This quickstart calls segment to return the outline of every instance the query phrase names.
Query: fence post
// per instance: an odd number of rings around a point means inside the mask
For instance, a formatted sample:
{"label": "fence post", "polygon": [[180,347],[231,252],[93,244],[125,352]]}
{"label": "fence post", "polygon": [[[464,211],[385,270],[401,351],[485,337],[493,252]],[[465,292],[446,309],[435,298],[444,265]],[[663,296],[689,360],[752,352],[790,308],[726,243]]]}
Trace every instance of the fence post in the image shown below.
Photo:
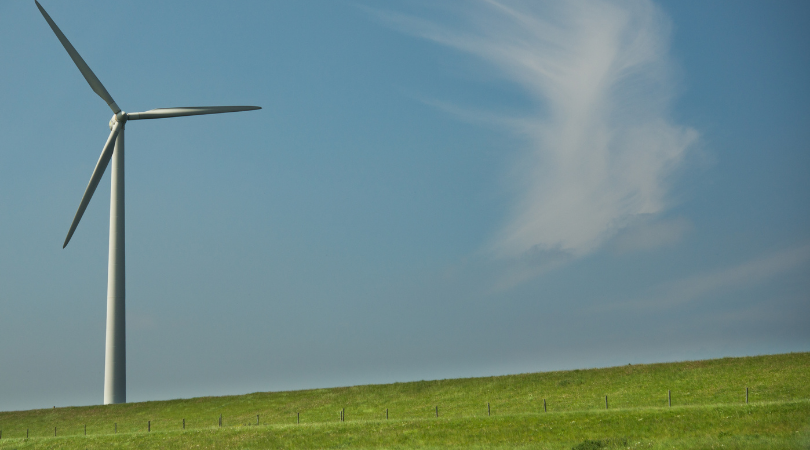
{"label": "fence post", "polygon": [[185,420],[183,417],[182,422],[182,429],[185,429]]}
{"label": "fence post", "polygon": [[222,427],[222,414],[220,414],[219,419],[219,427]]}
{"label": "fence post", "polygon": [[257,419],[257,424],[256,424],[258,427],[259,423],[259,416],[257,413],[256,417]]}
{"label": "fence post", "polygon": [[117,432],[117,423],[114,424],[115,432],[116,434]]}
{"label": "fence post", "polygon": [[608,408],[608,397],[609,396],[605,395],[605,406],[607,410]]}
{"label": "fence post", "polygon": [[438,419],[438,406],[436,406],[435,409],[435,414]]}
{"label": "fence post", "polygon": [[300,412],[297,412],[297,423],[300,424]]}
{"label": "fence post", "polygon": [[58,428],[54,427],[54,436],[58,435],[57,434],[57,429]]}
{"label": "fence post", "polygon": [[386,410],[386,418],[388,421],[389,415],[388,411],[389,411],[387,407]]}
{"label": "fence post", "polygon": [[746,387],[746,404],[750,403],[749,402],[749,389],[750,388]]}
{"label": "fence post", "polygon": [[491,414],[491,409],[489,401],[487,404],[488,410],[488,416],[492,415]]}
{"label": "fence post", "polygon": [[672,405],[671,396],[671,390],[668,390],[668,399],[669,407],[673,406]]}
{"label": "fence post", "polygon": [[84,433],[85,437],[87,435],[86,424],[84,426]]}
{"label": "fence post", "polygon": [[546,399],[543,399],[544,412],[547,412],[547,408]]}
{"label": "fence post", "polygon": [[148,423],[148,432],[151,432],[151,420],[149,420]]}

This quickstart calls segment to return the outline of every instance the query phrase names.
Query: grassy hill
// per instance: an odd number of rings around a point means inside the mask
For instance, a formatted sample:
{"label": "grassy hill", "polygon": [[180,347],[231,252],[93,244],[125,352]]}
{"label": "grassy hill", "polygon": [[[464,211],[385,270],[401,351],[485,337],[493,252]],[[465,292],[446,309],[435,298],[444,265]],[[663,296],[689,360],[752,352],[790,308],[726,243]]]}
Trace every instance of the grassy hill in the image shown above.
{"label": "grassy hill", "polygon": [[[446,448],[551,448],[810,448],[810,352],[778,355],[514,375],[494,377],[429,381],[164,401],[9,412],[0,412],[0,449],[33,448]],[[671,390],[672,406],[667,401]]]}

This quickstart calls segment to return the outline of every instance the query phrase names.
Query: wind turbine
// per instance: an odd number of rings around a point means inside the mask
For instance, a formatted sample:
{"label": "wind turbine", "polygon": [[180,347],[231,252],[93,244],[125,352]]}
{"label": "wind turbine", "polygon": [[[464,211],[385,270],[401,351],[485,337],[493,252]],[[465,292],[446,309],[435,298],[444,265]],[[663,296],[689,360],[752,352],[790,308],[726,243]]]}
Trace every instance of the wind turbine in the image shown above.
{"label": "wind turbine", "polygon": [[104,404],[126,403],[125,304],[125,278],[124,139],[125,124],[130,120],[153,119],[256,110],[262,108],[254,106],[183,107],[155,109],[138,113],[127,113],[121,110],[99,80],[37,0],[35,0],[37,7],[92,89],[104,100],[114,113],[109,122],[111,132],[104,146],[64,242],[63,249],[67,246],[109,163],[112,159],[107,304],[104,398]]}

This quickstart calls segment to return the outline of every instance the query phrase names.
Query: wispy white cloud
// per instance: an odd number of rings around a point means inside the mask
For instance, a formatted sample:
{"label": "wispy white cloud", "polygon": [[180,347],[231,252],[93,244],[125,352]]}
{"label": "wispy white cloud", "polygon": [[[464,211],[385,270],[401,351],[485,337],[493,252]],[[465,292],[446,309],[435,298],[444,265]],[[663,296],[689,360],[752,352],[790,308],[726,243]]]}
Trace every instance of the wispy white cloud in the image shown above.
{"label": "wispy white cloud", "polygon": [[736,265],[689,277],[660,285],[653,289],[642,298],[626,302],[615,303],[598,307],[599,310],[614,309],[660,309],[674,307],[703,299],[710,295],[718,295],[757,285],[772,279],[790,270],[797,268],[810,261],[810,243],[804,243],[799,246],[761,256]]}
{"label": "wispy white cloud", "polygon": [[610,246],[615,252],[620,254],[654,249],[665,246],[670,246],[678,242],[682,237],[686,233],[692,229],[692,223],[683,217],[667,220],[641,220],[621,231],[611,242]]}
{"label": "wispy white cloud", "polygon": [[[669,21],[651,1],[574,0],[562,2],[484,2],[456,4],[452,19],[440,23],[395,13],[383,13],[384,20],[407,32],[473,55],[495,68],[504,78],[519,85],[538,108],[522,117],[503,117],[493,113],[478,113],[442,105],[447,110],[457,110],[462,117],[488,121],[525,137],[530,144],[510,175],[512,196],[511,213],[489,247],[496,256],[512,260],[555,261],[551,264],[591,253],[638,217],[655,215],[666,209],[671,176],[681,163],[688,148],[699,138],[696,130],[675,124],[666,116],[672,90],[671,67],[668,56]],[[527,267],[527,277],[537,270]]]}

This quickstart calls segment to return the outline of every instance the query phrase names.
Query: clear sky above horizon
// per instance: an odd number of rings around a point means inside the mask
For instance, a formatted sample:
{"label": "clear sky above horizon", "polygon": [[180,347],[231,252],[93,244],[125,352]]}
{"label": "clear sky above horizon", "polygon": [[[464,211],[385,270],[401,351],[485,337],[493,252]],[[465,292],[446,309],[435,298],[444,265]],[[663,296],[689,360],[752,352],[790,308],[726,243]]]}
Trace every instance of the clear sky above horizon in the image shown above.
{"label": "clear sky above horizon", "polygon": [[[63,2],[45,0],[41,3],[122,108],[129,113],[173,106],[260,105],[260,111],[128,123],[126,140],[127,348],[128,401],[134,401],[541,371],[810,350],[810,3],[803,1],[731,1],[413,2],[321,1],[299,2]],[[0,3],[0,411],[102,403],[110,177],[106,174],[67,249],[60,248],[108,133],[111,111],[89,87],[33,3],[29,0]]]}

